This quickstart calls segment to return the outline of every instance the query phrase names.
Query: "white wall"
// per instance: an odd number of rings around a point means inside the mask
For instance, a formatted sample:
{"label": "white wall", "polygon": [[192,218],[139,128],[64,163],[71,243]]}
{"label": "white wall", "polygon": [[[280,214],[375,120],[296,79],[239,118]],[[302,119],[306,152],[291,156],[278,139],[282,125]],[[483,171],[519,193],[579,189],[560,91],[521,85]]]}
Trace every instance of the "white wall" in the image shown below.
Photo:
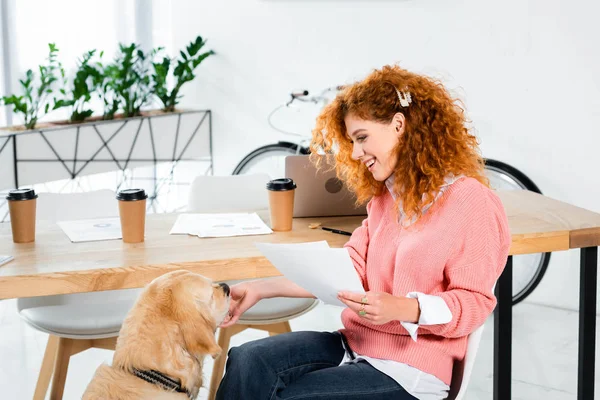
{"label": "white wall", "polygon": [[[185,90],[184,104],[211,108],[214,114],[213,126],[216,174],[228,174],[249,149],[282,138],[267,125],[266,115],[294,89],[306,88],[313,90],[354,80],[387,63],[399,62],[406,68],[442,77],[448,86],[463,96],[482,143],[483,156],[512,164],[530,176],[547,195],[600,213],[600,191],[597,156],[600,145],[600,52],[598,46],[600,27],[596,22],[600,7],[596,2],[577,0],[506,0],[501,2],[477,0],[355,1],[245,0],[195,1],[173,1],[174,46],[181,47],[198,34],[209,38],[209,45],[219,53],[201,66],[201,76]],[[529,299],[541,303],[576,309],[578,305],[579,251],[554,253],[549,271],[537,291]]]}

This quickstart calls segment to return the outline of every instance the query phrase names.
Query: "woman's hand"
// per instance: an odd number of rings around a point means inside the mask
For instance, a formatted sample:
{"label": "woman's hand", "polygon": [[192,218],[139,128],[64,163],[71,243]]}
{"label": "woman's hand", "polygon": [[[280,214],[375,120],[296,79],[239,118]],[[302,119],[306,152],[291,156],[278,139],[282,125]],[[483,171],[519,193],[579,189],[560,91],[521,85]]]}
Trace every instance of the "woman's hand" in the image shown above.
{"label": "woman's hand", "polygon": [[221,327],[227,327],[236,323],[242,314],[262,299],[280,297],[309,298],[314,298],[313,295],[284,277],[256,280],[243,282],[230,287],[230,296],[229,317],[221,325]]}
{"label": "woman's hand", "polygon": [[261,298],[258,292],[252,282],[243,282],[238,284],[237,284],[230,287],[230,297],[229,314],[220,326],[224,328],[235,324],[242,314],[258,302]]}
{"label": "woman's hand", "polygon": [[411,322],[415,323],[419,321],[420,311],[418,300],[404,297],[397,297],[385,292],[368,292],[364,293],[348,292],[338,292],[338,299],[354,311],[362,318],[376,325],[381,325],[393,321]]}

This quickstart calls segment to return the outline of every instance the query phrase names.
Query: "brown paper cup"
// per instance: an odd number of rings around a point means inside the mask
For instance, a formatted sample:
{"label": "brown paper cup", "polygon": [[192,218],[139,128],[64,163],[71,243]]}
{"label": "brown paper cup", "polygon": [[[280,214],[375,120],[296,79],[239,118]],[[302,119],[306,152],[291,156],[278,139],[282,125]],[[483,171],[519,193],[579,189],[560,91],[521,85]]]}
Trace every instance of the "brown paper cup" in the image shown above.
{"label": "brown paper cup", "polygon": [[14,243],[29,243],[35,241],[36,213],[36,199],[31,199],[27,200],[8,200],[13,241]]}
{"label": "brown paper cup", "polygon": [[119,200],[119,208],[123,243],[139,243],[144,242],[145,230],[146,204],[146,200],[127,201]]}
{"label": "brown paper cup", "polygon": [[292,190],[280,191],[269,191],[269,199],[271,222],[271,226],[274,231],[289,231],[292,229],[293,219],[294,199],[295,191],[293,188]]}

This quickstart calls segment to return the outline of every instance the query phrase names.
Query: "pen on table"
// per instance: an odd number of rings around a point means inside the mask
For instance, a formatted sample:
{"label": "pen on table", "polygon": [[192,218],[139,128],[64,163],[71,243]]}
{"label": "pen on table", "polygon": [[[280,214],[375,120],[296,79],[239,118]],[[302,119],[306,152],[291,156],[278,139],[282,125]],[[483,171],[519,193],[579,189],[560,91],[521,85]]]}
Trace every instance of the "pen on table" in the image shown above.
{"label": "pen on table", "polygon": [[321,229],[335,233],[343,235],[351,236],[352,234],[352,233],[345,231],[331,228],[325,227],[321,227]]}

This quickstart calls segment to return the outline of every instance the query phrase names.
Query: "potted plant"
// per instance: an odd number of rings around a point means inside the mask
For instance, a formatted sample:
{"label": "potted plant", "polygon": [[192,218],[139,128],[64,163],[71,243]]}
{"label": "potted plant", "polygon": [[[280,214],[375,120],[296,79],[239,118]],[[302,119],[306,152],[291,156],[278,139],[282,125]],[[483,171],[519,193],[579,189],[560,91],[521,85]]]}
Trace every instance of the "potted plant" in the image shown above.
{"label": "potted plant", "polygon": [[165,57],[158,63],[153,63],[154,71],[152,76],[154,93],[158,99],[162,102],[164,112],[173,112],[181,97],[180,92],[182,86],[186,83],[192,81],[195,77],[194,72],[197,67],[208,57],[216,53],[212,50],[200,53],[200,50],[205,46],[206,42],[201,36],[199,36],[187,46],[185,51],[181,51],[176,65],[173,70],[173,75],[175,79],[175,84],[170,90],[167,83],[172,63],[171,58]]}
{"label": "potted plant", "polygon": [[56,83],[59,79],[59,77],[64,79],[65,73],[61,63],[57,59],[58,49],[54,43],[49,43],[49,53],[46,64],[43,64],[38,67],[39,73],[39,77],[30,69],[26,71],[25,78],[19,80],[21,86],[23,90],[23,94],[19,96],[13,94],[9,96],[4,96],[0,99],[2,104],[13,107],[13,111],[23,119],[25,125],[15,127],[12,129],[21,130],[34,129],[39,119],[51,111],[64,106],[65,104],[55,98],[51,102],[50,96],[53,92]]}
{"label": "potted plant", "polygon": [[108,79],[123,110],[123,118],[132,117],[141,115],[141,109],[147,104],[151,97],[152,93],[151,83],[149,72],[151,61],[148,56],[135,43],[128,46],[120,44],[118,53],[115,61],[109,71]]}
{"label": "potted plant", "polygon": [[83,54],[82,58],[78,60],[76,69],[72,83],[70,87],[65,78],[63,81],[63,87],[58,90],[64,97],[56,101],[56,106],[61,107],[70,107],[71,111],[68,123],[80,123],[92,116],[93,110],[87,106],[100,80],[101,72],[96,66],[92,64],[92,60],[95,54],[96,50],[91,50]]}

